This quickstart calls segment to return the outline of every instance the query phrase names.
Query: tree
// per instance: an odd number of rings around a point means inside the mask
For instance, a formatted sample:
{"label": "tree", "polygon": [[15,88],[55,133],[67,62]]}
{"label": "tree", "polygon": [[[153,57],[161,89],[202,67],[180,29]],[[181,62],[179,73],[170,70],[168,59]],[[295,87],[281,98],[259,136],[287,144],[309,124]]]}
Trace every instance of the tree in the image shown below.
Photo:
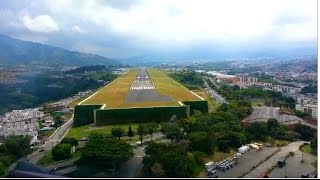
{"label": "tree", "polygon": [[146,155],[143,159],[143,170],[144,174],[148,177],[192,177],[194,174],[194,165],[192,161],[188,155],[186,150],[182,146],[181,148],[182,144],[172,144],[168,145],[159,143],[150,143],[146,149]]}
{"label": "tree", "polygon": [[128,137],[130,137],[130,141],[131,140],[134,134],[134,133],[131,128],[131,125],[129,125],[129,128],[127,134],[128,132]]}
{"label": "tree", "polygon": [[55,122],[53,126],[56,127],[58,127],[62,125],[63,123],[63,121],[61,115],[57,114],[58,115],[54,115],[54,122]]}
{"label": "tree", "polygon": [[294,129],[294,131],[300,134],[302,139],[305,140],[309,141],[309,140],[313,138],[315,133],[316,133],[316,130],[308,126],[304,125],[303,125],[300,123],[296,125]]}
{"label": "tree", "polygon": [[178,125],[175,123],[167,122],[169,123],[164,123],[162,126],[162,131],[166,136],[166,138],[170,139],[171,143],[172,143],[173,140],[180,140],[182,137],[182,133]]}
{"label": "tree", "polygon": [[90,162],[91,163],[96,163],[97,165],[101,165],[108,168],[114,168],[118,169],[121,165],[133,156],[133,150],[131,145],[122,140],[118,140],[114,138],[106,138],[104,137],[100,134],[94,134],[90,135],[89,140],[86,144],[81,153],[81,157],[80,162],[86,163]]}
{"label": "tree", "polygon": [[4,175],[5,173],[6,168],[4,164],[1,162],[0,163],[0,177]]}
{"label": "tree", "polygon": [[14,135],[10,135],[10,136],[6,138],[4,143],[7,150],[9,152],[19,158],[25,155],[29,152],[30,148],[30,142],[31,138],[27,136],[20,135],[16,136]]}
{"label": "tree", "polygon": [[227,139],[230,141],[230,145],[233,147],[238,148],[242,146],[242,145],[246,143],[246,139],[245,135],[241,134],[243,133],[235,132],[231,132],[231,133],[227,135]]}
{"label": "tree", "polygon": [[71,144],[69,145],[73,146],[77,147],[78,146],[78,142],[77,139],[73,138],[63,138],[65,139],[61,139],[63,140],[59,143],[64,144],[62,143],[67,144]]}
{"label": "tree", "polygon": [[253,123],[246,127],[245,130],[248,134],[250,134],[252,140],[265,140],[265,139],[268,135],[269,134],[267,128],[267,124],[264,122],[257,122]]}
{"label": "tree", "polygon": [[158,128],[158,124],[157,124],[153,122],[152,123],[148,123],[146,126],[146,128],[148,132],[151,136],[151,141],[153,137],[153,134],[156,130]]}
{"label": "tree", "polygon": [[146,129],[145,125],[141,125],[141,123],[138,127],[137,131],[139,136],[139,138],[142,144],[143,138],[143,137],[146,133]]}
{"label": "tree", "polygon": [[[282,126],[278,126],[280,127],[275,128],[274,133],[274,137],[277,139],[284,139],[286,134],[286,131],[284,127]],[[273,132],[272,130],[271,132]]]}
{"label": "tree", "polygon": [[275,129],[280,126],[279,122],[275,119],[274,118],[270,118],[269,120],[268,118],[267,124],[267,128],[269,132],[273,130],[274,129]]}
{"label": "tree", "polygon": [[218,143],[218,150],[220,151],[229,153],[230,149],[229,145],[228,145],[227,141],[223,140],[219,140]]}
{"label": "tree", "polygon": [[296,116],[300,117],[301,118],[307,119],[311,119],[311,115],[309,113],[298,110],[295,110],[294,112]]}
{"label": "tree", "polygon": [[124,134],[124,130],[121,128],[112,128],[111,133],[114,137],[118,137],[119,141],[120,139],[123,135]]}
{"label": "tree", "polygon": [[317,154],[317,137],[315,134],[315,138],[312,138],[310,142],[310,146],[312,150],[313,153]]}
{"label": "tree", "polygon": [[205,153],[209,155],[212,155],[214,148],[214,143],[209,142],[214,140],[213,139],[212,134],[211,137],[208,133],[204,132],[201,132],[197,131],[195,132],[194,132],[189,135],[190,145],[191,149],[195,151],[200,151]]}
{"label": "tree", "polygon": [[70,158],[72,154],[71,155],[71,150],[72,146],[70,144],[66,144],[62,143],[63,144],[59,144],[52,149],[52,156],[54,160],[61,160],[65,159]]}

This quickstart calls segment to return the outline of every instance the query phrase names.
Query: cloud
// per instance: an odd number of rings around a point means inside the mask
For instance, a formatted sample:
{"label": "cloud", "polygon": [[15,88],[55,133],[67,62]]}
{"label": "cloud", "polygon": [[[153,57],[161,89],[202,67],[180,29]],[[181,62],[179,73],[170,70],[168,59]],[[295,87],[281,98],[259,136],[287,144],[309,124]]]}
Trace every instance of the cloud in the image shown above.
{"label": "cloud", "polygon": [[37,16],[34,18],[33,19],[27,15],[25,16],[23,16],[22,21],[25,27],[31,31],[38,32],[46,33],[50,33],[54,32],[59,31],[59,27],[51,17],[47,15],[41,15]]}
{"label": "cloud", "polygon": [[[141,44],[150,43],[157,43],[158,45],[175,44],[180,44],[185,45],[210,41],[231,42],[237,41],[242,42],[265,36],[275,32],[274,37],[278,37],[282,32],[283,29],[288,29],[286,26],[287,21],[295,23],[292,19],[298,16],[299,20],[299,26],[304,26],[308,22],[316,23],[316,9],[310,11],[310,8],[316,5],[316,1],[312,0],[305,2],[298,0],[284,0],[280,2],[273,0],[264,1],[248,0],[236,1],[232,0],[218,1],[205,0],[199,1],[166,0],[158,1],[141,1],[134,3],[129,3],[126,1],[98,1],[90,0],[80,3],[71,1],[49,0],[47,2],[51,12],[59,14],[63,13],[64,17],[80,19],[84,22],[95,24],[96,28],[103,28],[108,35],[134,38],[133,43],[141,42]],[[316,33],[310,29],[308,37],[316,38]],[[294,39],[295,30],[292,28],[291,37]],[[115,6],[126,7],[121,9],[115,8]],[[281,22],[275,24],[276,21]]]}
{"label": "cloud", "polygon": [[13,35],[17,32],[31,38],[37,36],[27,36],[28,33],[37,33],[48,38],[46,43],[70,49],[75,49],[83,51],[102,54],[106,56],[110,53],[115,55],[126,56],[128,52],[140,53],[157,51],[162,52],[207,47],[214,47],[252,49],[256,47],[275,47],[279,44],[284,44],[288,46],[298,43],[305,44],[315,43],[317,39],[317,0],[301,0],[226,0],[222,1],[202,0],[163,0],[159,1],[139,0],[59,0],[27,1],[14,0],[10,1],[0,1],[0,28],[0,33]]}
{"label": "cloud", "polygon": [[80,26],[75,25],[73,26],[72,27],[72,31],[74,32],[81,33],[85,33],[86,31],[79,27]]}

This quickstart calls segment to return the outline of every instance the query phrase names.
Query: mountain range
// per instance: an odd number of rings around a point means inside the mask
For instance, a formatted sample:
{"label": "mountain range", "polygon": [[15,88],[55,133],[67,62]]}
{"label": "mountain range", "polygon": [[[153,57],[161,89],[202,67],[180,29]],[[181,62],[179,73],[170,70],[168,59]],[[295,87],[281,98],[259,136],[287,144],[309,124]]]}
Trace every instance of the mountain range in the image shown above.
{"label": "mountain range", "polygon": [[120,63],[115,60],[97,55],[92,54],[88,54],[74,51],[70,51],[62,48],[31,42],[15,39],[5,35],[0,35],[0,64],[10,65],[29,64],[36,64],[59,65],[63,65],[80,66],[101,64],[102,65],[116,65]]}

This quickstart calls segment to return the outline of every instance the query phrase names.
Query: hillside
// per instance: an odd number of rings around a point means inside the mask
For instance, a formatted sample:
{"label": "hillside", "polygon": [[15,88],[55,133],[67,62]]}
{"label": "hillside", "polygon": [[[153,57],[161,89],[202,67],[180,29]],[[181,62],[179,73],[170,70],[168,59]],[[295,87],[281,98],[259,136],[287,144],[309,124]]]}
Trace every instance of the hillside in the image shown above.
{"label": "hillside", "polygon": [[74,65],[79,66],[99,64],[110,65],[114,65],[119,64],[117,61],[97,55],[81,53],[79,52],[66,50],[61,48],[51,46],[38,43],[29,42],[16,39],[4,35],[0,35],[0,64],[18,65],[19,64],[37,64],[60,65]]}

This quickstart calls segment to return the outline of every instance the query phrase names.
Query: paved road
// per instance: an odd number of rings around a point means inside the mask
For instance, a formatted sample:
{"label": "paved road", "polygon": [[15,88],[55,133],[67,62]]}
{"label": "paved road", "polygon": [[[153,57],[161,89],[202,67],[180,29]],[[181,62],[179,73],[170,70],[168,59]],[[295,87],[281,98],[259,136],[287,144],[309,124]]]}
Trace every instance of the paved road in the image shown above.
{"label": "paved road", "polygon": [[142,166],[142,160],[145,155],[144,150],[146,146],[145,145],[143,146],[134,148],[133,150],[134,152],[134,156],[124,164],[121,167],[118,173],[118,177],[129,178],[135,177],[137,173],[141,170]]}
{"label": "paved road", "polygon": [[218,88],[219,88],[221,87],[214,82],[214,81],[210,76],[209,78],[210,82]]}
{"label": "paved road", "polygon": [[62,175],[64,175],[68,174],[77,170],[77,166],[71,166],[73,167],[64,168],[66,169],[59,170],[56,172]]}
{"label": "paved road", "polygon": [[[132,158],[122,165],[120,169],[117,174],[118,174],[118,177],[129,178],[137,177],[142,167],[142,162],[144,155],[145,157],[145,153],[144,151],[147,146],[148,145],[141,145],[139,146],[135,146],[133,150],[134,151],[134,155]],[[153,140],[156,140],[162,142],[168,142],[168,140],[164,140],[164,135],[161,133],[154,133]],[[142,141],[145,142],[151,141],[151,138],[148,138],[144,140]],[[130,145],[134,145],[134,142],[133,144]]]}
{"label": "paved road", "polygon": [[289,152],[293,152],[297,151],[302,144],[306,142],[304,141],[296,141],[298,142],[293,142],[289,144],[286,146],[282,147],[280,152],[279,152],[263,163],[255,169],[246,175],[245,178],[255,178],[268,171],[268,169],[277,164],[277,163],[279,159],[283,159]]}
{"label": "paved road", "polygon": [[317,161],[317,157],[309,154],[303,153],[303,158],[304,162],[302,163],[301,164],[302,157],[302,153],[300,150],[296,150],[298,151],[294,152],[294,156],[290,156],[286,161],[286,166],[282,168],[275,168],[269,175],[270,178],[283,178],[286,176],[289,178],[300,178],[303,173],[309,172],[311,175],[316,169],[312,166],[311,162],[312,164],[316,159]]}
{"label": "paved road", "polygon": [[58,163],[54,163],[50,165],[44,167],[47,168],[52,169],[66,167],[64,166],[69,166],[73,164],[76,160],[77,159],[68,159],[70,160],[66,160]]}
{"label": "paved road", "polygon": [[206,80],[204,80],[204,83],[206,87],[207,92],[211,95],[211,97],[215,99],[219,104],[225,103],[228,104],[228,102],[213,89],[209,86]]}
{"label": "paved road", "polygon": [[27,160],[33,163],[34,164],[36,164],[39,159],[40,159],[49,151],[60,142],[70,129],[72,127],[73,121],[73,115],[67,122],[57,129],[55,133],[50,137],[48,141],[47,141],[42,145],[45,151],[42,152],[36,151],[31,154],[27,156]]}
{"label": "paved road", "polygon": [[168,96],[161,95],[157,92],[156,88],[152,82],[151,78],[150,77],[145,69],[140,69],[136,78],[133,82],[126,98],[126,102],[135,102],[154,101],[172,101],[172,98]]}

